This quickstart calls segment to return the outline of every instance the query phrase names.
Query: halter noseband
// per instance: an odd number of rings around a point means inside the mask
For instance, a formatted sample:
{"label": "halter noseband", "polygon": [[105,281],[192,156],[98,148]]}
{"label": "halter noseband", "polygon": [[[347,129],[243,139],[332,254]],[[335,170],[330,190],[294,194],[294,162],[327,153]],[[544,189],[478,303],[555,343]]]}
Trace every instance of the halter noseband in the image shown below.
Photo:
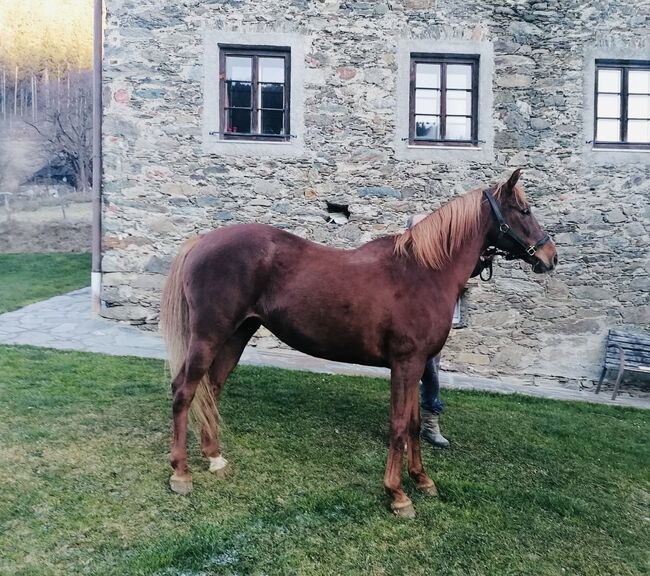
{"label": "halter noseband", "polygon": [[550,236],[546,234],[536,243],[533,245],[526,242],[519,236],[515,233],[505,219],[495,198],[489,190],[484,190],[483,193],[490,205],[495,218],[499,226],[499,237],[507,237],[523,250],[519,253],[505,252],[506,259],[516,259],[525,254],[529,256],[534,256],[538,249],[543,246],[551,240]]}

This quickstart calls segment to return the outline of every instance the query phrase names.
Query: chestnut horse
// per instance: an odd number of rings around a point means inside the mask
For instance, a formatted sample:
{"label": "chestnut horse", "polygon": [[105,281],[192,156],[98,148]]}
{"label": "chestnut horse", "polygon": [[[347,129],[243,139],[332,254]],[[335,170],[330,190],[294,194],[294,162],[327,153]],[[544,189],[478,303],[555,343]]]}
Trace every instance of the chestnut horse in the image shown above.
{"label": "chestnut horse", "polygon": [[532,215],[519,181],[519,169],[505,183],[457,197],[401,235],[381,237],[350,251],[321,246],[268,225],[242,224],[222,228],[185,242],[172,265],[162,298],[161,325],[167,344],[173,378],[173,435],[170,459],[174,471],[169,484],[176,493],[188,493],[192,487],[186,452],[188,413],[190,405],[201,426],[201,446],[213,472],[223,475],[228,465],[220,450],[217,406],[224,383],[238,362],[247,342],[262,324],[282,341],[301,352],[331,360],[391,368],[390,441],[384,483],[396,515],[414,516],[413,504],[401,487],[401,463],[405,449],[408,457],[408,471],[419,490],[436,495],[435,483],[426,475],[420,455],[418,385],[427,359],[439,354],[450,332],[455,302],[482,254],[495,248],[532,265],[533,272],[550,272],[558,262],[555,246]]}

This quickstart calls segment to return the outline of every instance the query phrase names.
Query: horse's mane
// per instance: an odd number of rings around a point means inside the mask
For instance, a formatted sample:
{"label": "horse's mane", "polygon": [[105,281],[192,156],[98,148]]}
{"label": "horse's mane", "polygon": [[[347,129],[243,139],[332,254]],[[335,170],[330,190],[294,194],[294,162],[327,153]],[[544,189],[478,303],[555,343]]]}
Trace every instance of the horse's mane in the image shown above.
{"label": "horse's mane", "polygon": [[[395,253],[402,255],[412,254],[419,263],[433,269],[439,269],[449,262],[453,253],[463,241],[478,231],[483,196],[482,192],[483,188],[479,188],[453,199],[403,233],[397,236],[395,242]],[[524,207],[527,201],[522,187],[518,183],[514,188],[514,200],[520,207]],[[497,200],[502,200],[505,183],[500,183],[491,191]]]}

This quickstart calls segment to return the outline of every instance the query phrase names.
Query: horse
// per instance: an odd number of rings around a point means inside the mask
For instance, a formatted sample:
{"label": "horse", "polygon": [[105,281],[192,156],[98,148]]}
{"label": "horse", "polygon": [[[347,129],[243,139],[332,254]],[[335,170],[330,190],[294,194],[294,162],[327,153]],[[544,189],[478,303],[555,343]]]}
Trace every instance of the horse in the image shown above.
{"label": "horse", "polygon": [[230,466],[220,449],[217,407],[222,390],[253,334],[263,325],[288,346],[310,355],[336,361],[390,368],[390,437],[384,484],[392,510],[397,516],[414,517],[413,504],[401,486],[402,456],[407,451],[408,471],[418,490],[437,496],[437,486],[424,470],[420,451],[418,386],[427,359],[439,354],[451,329],[454,306],[460,293],[483,255],[499,252],[528,263],[537,274],[552,271],[558,262],[555,245],[533,216],[519,179],[521,169],[516,169],[506,182],[457,196],[402,234],[380,237],[349,251],[320,245],[268,225],[240,224],[220,228],[184,242],[172,263],[162,295],[160,325],[166,342],[172,375],[173,423],[170,488],[181,495],[193,490],[186,449],[189,407],[200,426],[201,447],[211,472],[222,477]]}

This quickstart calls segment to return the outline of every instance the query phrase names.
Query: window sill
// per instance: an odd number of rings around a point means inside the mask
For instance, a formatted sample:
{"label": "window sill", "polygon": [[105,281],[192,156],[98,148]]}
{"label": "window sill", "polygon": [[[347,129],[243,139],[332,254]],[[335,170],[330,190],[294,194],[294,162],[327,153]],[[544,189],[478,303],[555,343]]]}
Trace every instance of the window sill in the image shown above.
{"label": "window sill", "polygon": [[609,153],[613,152],[634,153],[650,153],[650,148],[637,148],[627,147],[623,148],[619,147],[592,147],[591,150],[593,152],[609,152]]}
{"label": "window sill", "polygon": [[263,145],[286,146],[290,146],[294,143],[290,141],[270,140],[257,140],[235,139],[224,139],[216,137],[213,137],[213,142],[221,144],[237,144],[235,145],[244,144]]}
{"label": "window sill", "polygon": [[276,158],[284,158],[301,156],[304,152],[304,144],[300,137],[286,141],[260,140],[222,139],[215,135],[205,134],[203,142],[203,152],[209,154],[215,154],[221,156],[241,156],[261,158],[263,157]]}
{"label": "window sill", "polygon": [[650,149],[646,148],[625,148],[613,147],[609,148],[601,147],[594,147],[590,144],[584,144],[583,147],[582,157],[585,162],[600,166],[613,165],[625,165],[640,164],[644,166],[650,165]]}
{"label": "window sill", "polygon": [[469,162],[490,163],[494,161],[494,151],[489,141],[480,147],[471,145],[463,146],[409,144],[407,142],[395,139],[394,144],[396,155],[399,160],[430,162]]}
{"label": "window sill", "polygon": [[427,145],[415,145],[409,144],[406,148],[416,150],[420,149],[435,150],[461,150],[482,151],[482,147],[470,146],[449,146]]}

